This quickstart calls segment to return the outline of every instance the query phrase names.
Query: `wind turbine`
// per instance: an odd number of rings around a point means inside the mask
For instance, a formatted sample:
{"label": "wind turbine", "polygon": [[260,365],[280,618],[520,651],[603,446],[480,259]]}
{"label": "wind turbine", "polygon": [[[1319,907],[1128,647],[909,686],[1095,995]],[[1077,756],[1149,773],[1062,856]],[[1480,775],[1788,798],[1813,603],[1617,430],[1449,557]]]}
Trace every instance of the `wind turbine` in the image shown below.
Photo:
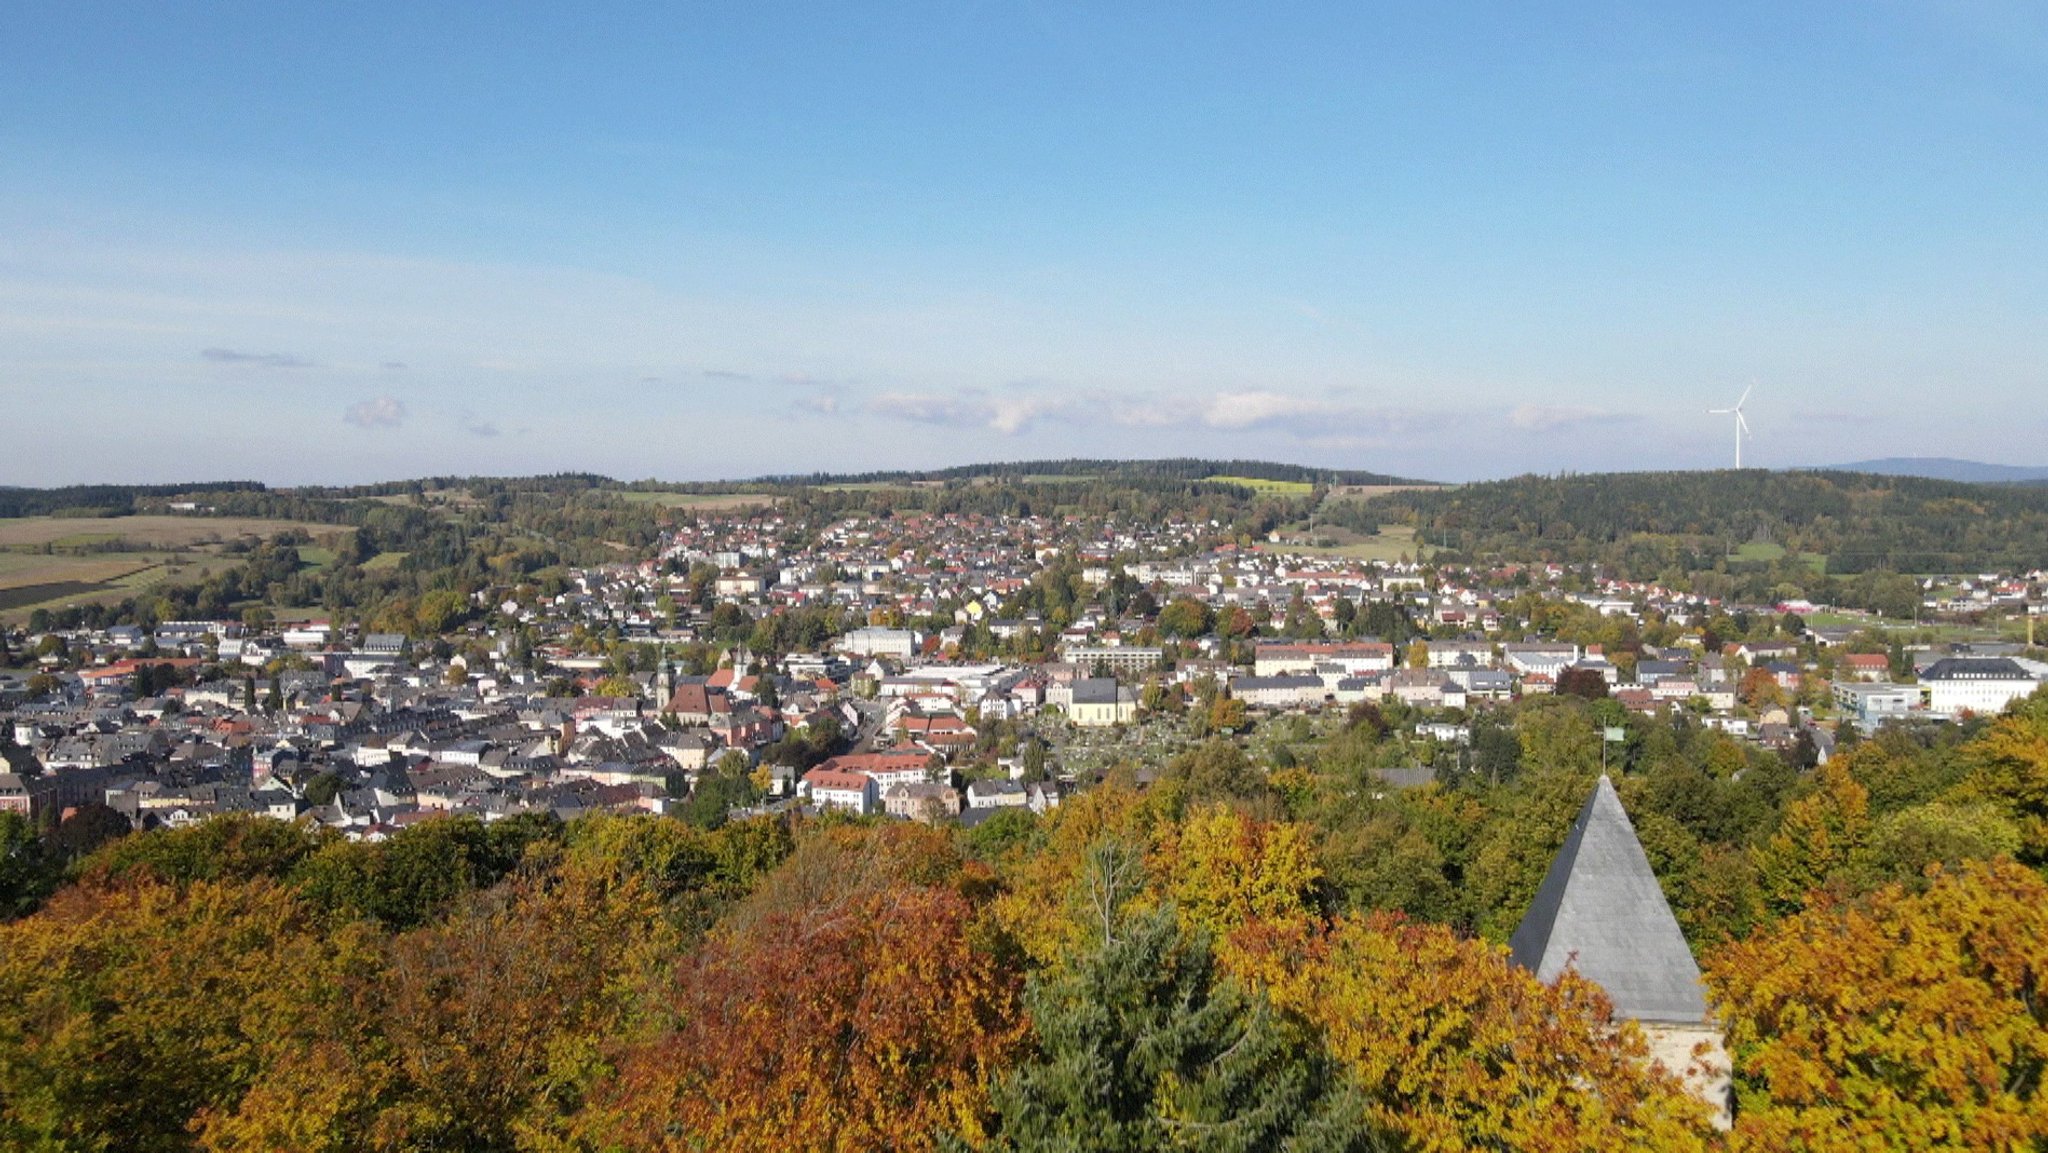
{"label": "wind turbine", "polygon": [[1738,471],[1742,467],[1741,460],[1742,439],[1750,433],[1743,414],[1743,407],[1754,387],[1754,381],[1745,391],[1734,407],[1730,408],[1708,410],[1709,415],[1733,415],[1735,419],[1735,467]]}

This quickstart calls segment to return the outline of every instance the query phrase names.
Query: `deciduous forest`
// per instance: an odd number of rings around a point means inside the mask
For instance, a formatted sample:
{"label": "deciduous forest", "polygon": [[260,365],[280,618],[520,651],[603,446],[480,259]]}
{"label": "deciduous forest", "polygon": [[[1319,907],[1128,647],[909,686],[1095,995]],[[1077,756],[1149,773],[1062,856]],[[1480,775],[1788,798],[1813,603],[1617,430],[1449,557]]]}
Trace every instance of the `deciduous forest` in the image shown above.
{"label": "deciduous forest", "polygon": [[710,830],[660,816],[427,821],[379,843],[352,843],[284,822],[237,818],[125,836],[63,826],[45,835],[1,816],[0,1144],[43,1149],[1756,1149],[2029,1149],[2048,1139],[2041,1079],[2048,1048],[2048,695],[1963,727],[1890,727],[1814,769],[1678,720],[1625,718],[1627,745],[1608,767],[1702,965],[1736,1065],[1736,1129],[1721,1135],[1593,986],[1569,976],[1549,987],[1509,964],[1503,946],[1599,771],[1606,703],[1561,695],[1515,705],[1422,788],[1392,789],[1373,770],[1418,753],[1370,707],[1262,762],[1219,740],[1156,768],[1127,764],[1042,818],[1020,809],[966,830],[848,819],[739,821]]}

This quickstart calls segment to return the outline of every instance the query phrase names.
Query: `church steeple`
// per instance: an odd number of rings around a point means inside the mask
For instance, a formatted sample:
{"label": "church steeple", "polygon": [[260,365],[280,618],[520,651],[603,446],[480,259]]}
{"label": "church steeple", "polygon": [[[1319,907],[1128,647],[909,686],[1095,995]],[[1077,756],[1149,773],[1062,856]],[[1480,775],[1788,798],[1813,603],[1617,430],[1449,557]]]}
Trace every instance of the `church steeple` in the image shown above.
{"label": "church steeple", "polygon": [[1707,1021],[1707,1008],[1700,984],[1700,971],[1609,778],[1603,775],[1585,804],[1510,944],[1514,961],[1549,982],[1568,966],[1605,989],[1618,1015],[1646,1022],[1697,1025]]}

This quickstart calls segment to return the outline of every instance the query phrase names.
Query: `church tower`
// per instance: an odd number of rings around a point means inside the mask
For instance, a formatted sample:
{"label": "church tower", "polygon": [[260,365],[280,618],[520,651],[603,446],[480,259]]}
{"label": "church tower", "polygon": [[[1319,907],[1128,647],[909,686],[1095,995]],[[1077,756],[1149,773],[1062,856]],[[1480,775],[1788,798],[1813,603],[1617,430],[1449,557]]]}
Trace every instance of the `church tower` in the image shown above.
{"label": "church tower", "polygon": [[[1601,775],[1509,944],[1514,962],[1549,983],[1568,967],[1602,987],[1613,1004],[1616,1017],[1636,1020],[1650,1041],[1651,1055],[1718,1110],[1717,1124],[1729,1124],[1730,1067],[1721,1030],[1712,1020],[1702,992],[1699,969],[1608,776]],[[1693,1057],[1702,1044],[1704,1057]]]}

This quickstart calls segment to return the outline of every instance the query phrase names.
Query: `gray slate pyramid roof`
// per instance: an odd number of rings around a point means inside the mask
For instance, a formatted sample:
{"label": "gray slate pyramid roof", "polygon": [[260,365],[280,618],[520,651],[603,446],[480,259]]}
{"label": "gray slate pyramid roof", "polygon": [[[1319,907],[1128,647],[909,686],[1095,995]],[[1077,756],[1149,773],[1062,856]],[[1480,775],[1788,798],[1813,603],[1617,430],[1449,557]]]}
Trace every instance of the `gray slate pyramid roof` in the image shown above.
{"label": "gray slate pyramid roof", "polygon": [[1548,983],[1569,965],[1605,989],[1618,1016],[1653,1022],[1698,1024],[1708,1018],[1697,965],[1609,779],[1603,775],[1585,804],[1510,943],[1513,960]]}

